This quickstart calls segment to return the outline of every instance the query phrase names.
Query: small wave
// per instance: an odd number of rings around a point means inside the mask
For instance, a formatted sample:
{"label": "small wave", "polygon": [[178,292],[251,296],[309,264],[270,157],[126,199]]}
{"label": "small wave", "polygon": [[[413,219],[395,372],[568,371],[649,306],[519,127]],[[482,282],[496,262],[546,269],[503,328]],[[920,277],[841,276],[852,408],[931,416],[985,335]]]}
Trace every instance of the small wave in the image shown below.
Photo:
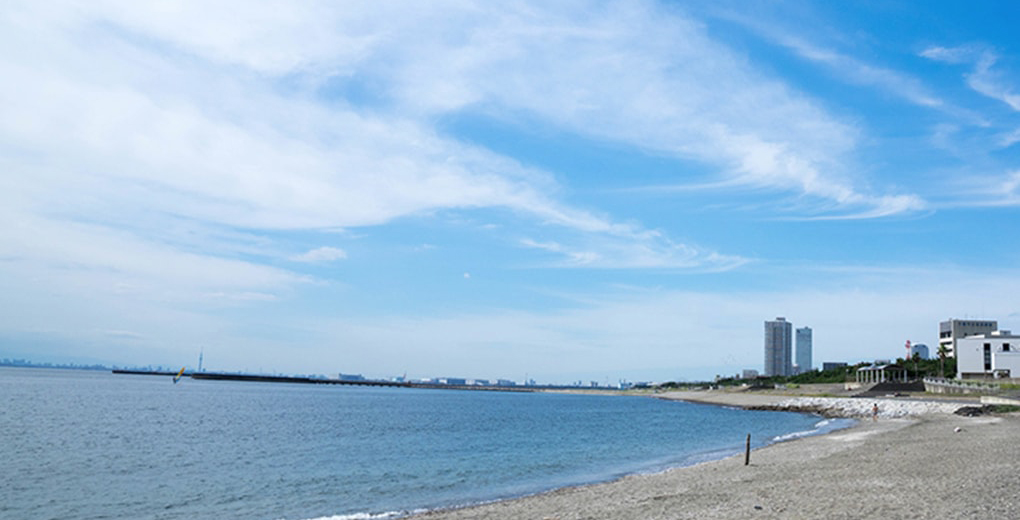
{"label": "small wave", "polygon": [[855,422],[850,419],[824,419],[815,424],[813,429],[809,430],[794,432],[787,434],[777,436],[772,439],[770,443],[776,443],[811,436],[824,434],[851,426]]}
{"label": "small wave", "polygon": [[788,434],[777,436],[772,439],[772,442],[782,442],[812,435],[819,433],[817,430],[806,430],[808,431],[793,432]]}
{"label": "small wave", "polygon": [[376,520],[397,518],[414,514],[426,512],[425,509],[411,511],[375,513],[357,513],[341,515],[326,516],[313,518],[307,520]]}

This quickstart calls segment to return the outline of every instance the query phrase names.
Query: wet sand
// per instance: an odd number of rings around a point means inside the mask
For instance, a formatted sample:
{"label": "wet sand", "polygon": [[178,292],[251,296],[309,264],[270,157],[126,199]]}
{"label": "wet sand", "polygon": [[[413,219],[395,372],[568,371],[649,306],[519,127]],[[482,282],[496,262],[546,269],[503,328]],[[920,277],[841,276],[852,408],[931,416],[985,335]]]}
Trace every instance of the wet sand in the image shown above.
{"label": "wet sand", "polygon": [[[926,412],[896,418],[862,419],[857,426],[829,434],[775,444],[752,452],[750,466],[744,466],[743,455],[651,475],[633,475],[608,483],[562,489],[538,495],[455,510],[429,512],[415,517],[427,519],[719,519],[742,518],[781,519],[937,518],[948,519],[979,518],[995,519],[1020,518],[1020,414],[966,418],[917,406]],[[776,395],[687,393],[681,391],[664,397],[735,406],[773,405],[788,398]]]}

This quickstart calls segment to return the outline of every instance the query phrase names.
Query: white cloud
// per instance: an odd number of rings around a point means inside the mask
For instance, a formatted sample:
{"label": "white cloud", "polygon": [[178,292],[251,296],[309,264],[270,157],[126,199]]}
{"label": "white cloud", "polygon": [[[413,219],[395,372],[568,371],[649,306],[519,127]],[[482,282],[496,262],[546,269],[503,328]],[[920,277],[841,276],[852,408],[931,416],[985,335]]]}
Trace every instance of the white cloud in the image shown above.
{"label": "white cloud", "polygon": [[1000,188],[1001,193],[1015,198],[1020,199],[1020,169],[1007,174],[1005,180],[1001,183]]}
{"label": "white cloud", "polygon": [[844,81],[855,84],[875,87],[917,105],[934,108],[947,108],[945,101],[934,94],[917,78],[890,68],[870,64],[845,53],[825,47],[794,34],[789,28],[770,25],[761,20],[733,12],[723,15],[726,19],[739,23],[743,26],[751,29],[775,43],[791,50],[803,59],[823,65],[832,73]]}
{"label": "white cloud", "polygon": [[347,258],[347,253],[342,249],[327,246],[323,246],[293,257],[291,259],[298,262],[313,263],[328,263]]}
{"label": "white cloud", "polygon": [[[216,225],[258,229],[316,229],[380,225],[397,218],[445,208],[507,207],[583,234],[605,235],[615,251],[602,264],[714,266],[721,257],[710,252],[694,255],[673,243],[649,247],[649,231],[555,201],[555,180],[504,157],[437,135],[420,113],[442,113],[476,103],[531,111],[552,122],[630,143],[710,160],[743,159],[747,148],[707,146],[696,127],[715,113],[675,126],[689,114],[757,82],[754,76],[680,17],[658,28],[656,14],[641,8],[597,14],[578,26],[566,12],[461,10],[459,6],[429,5],[427,16],[435,23],[423,25],[415,9],[376,7],[337,9],[302,4],[293,11],[260,5],[237,8],[177,4],[151,10],[135,5],[98,4],[64,9],[25,7],[17,23],[7,23],[4,39],[10,48],[39,50],[9,55],[0,64],[4,77],[17,79],[0,85],[0,101],[9,109],[0,123],[0,139],[34,163],[8,159],[23,174],[11,177],[7,198],[24,200],[27,212],[50,208],[59,189],[61,213],[74,217],[103,212],[109,221],[145,222],[154,211]],[[350,71],[383,85],[395,105],[377,112],[359,111],[344,103],[322,104],[306,91],[280,96],[278,81],[293,76],[313,82],[349,79]],[[673,46],[643,44],[643,30],[656,30],[673,43],[695,40],[685,51],[692,57],[706,48],[742,78],[720,95],[700,87],[708,70],[689,70],[674,78],[663,71],[685,60],[672,57]],[[795,187],[804,174],[790,169],[773,182],[777,167],[744,168],[757,181]],[[608,100],[605,107],[568,102],[581,90],[590,99]],[[828,134],[828,142],[843,142],[823,120],[809,135]],[[790,105],[777,90],[761,106]],[[788,120],[809,121],[822,114],[786,114]],[[803,188],[828,197],[824,189],[801,182]],[[742,124],[746,117],[733,112],[729,124]],[[411,117],[390,114],[412,106]],[[39,34],[47,34],[46,45],[38,49]],[[662,135],[680,135],[679,141],[663,140]],[[685,90],[702,92],[691,100]],[[469,36],[470,45],[454,35]]]}
{"label": "white cloud", "polygon": [[[577,26],[568,25],[568,14],[549,8],[490,17],[479,27],[453,29],[459,36],[414,49],[408,61],[419,64],[431,62],[414,53],[449,56],[437,67],[408,67],[394,83],[415,88],[402,93],[404,102],[418,110],[439,112],[476,107],[493,114],[526,112],[579,134],[716,165],[742,182],[801,192],[833,201],[838,208],[852,201],[854,208],[882,204],[881,198],[857,190],[841,162],[854,149],[856,129],[832,118],[810,100],[773,78],[760,74],[740,56],[711,40],[699,24],[646,2],[597,8]],[[459,103],[451,103],[450,89],[456,90]],[[768,160],[760,161],[762,149],[768,149]],[[459,44],[466,38],[471,46]]]}
{"label": "white cloud", "polygon": [[1020,141],[1020,128],[1010,131],[1000,136],[999,145],[1003,148],[1007,148],[1012,146]]}
{"label": "white cloud", "polygon": [[963,207],[984,208],[1020,206],[1020,170],[1013,169],[997,174],[975,174],[968,172],[956,178],[950,188],[954,194],[954,202],[946,205],[948,207]]}
{"label": "white cloud", "polygon": [[926,49],[920,52],[920,56],[933,60],[938,61],[955,64],[965,63],[971,61],[975,55],[981,52],[972,46],[963,46],[952,48],[937,46],[926,48]]}
{"label": "white cloud", "polygon": [[691,269],[710,271],[726,271],[746,264],[750,260],[738,256],[724,255],[704,250],[688,245],[674,243],[658,234],[650,233],[637,241],[608,238],[603,237],[584,241],[577,245],[551,241],[538,241],[527,237],[519,242],[524,247],[553,253],[559,258],[548,264],[555,267],[581,267],[614,269],[629,268]]}
{"label": "white cloud", "polygon": [[35,273],[48,272],[44,284],[78,286],[87,283],[99,283],[107,288],[102,291],[122,294],[156,292],[152,296],[170,299],[199,299],[207,292],[216,291],[221,294],[246,293],[253,288],[268,290],[283,290],[294,285],[309,282],[307,278],[282,270],[233,259],[183,251],[119,230],[100,225],[36,218],[5,211],[3,217],[14,225],[0,227],[0,257],[6,258],[8,274],[20,271]]}
{"label": "white cloud", "polygon": [[993,177],[988,177],[980,179],[982,188],[976,190],[971,187],[970,192],[978,196],[976,205],[999,206],[1015,206],[1020,205],[1020,170],[1012,170],[1001,175]]}
{"label": "white cloud", "polygon": [[951,48],[941,47],[931,47],[921,52],[921,56],[937,61],[953,64],[973,64],[973,70],[965,76],[967,84],[975,91],[990,98],[1003,102],[1015,111],[1020,111],[1020,93],[1017,93],[1017,87],[1009,83],[1002,73],[994,68],[999,59],[996,53],[984,47],[973,45],[968,45]]}
{"label": "white cloud", "polygon": [[[62,323],[64,335],[86,330],[141,330],[190,344],[234,326],[191,309],[278,302],[313,280],[260,261],[289,257],[269,238],[277,232],[377,226],[446,209],[509,208],[514,217],[551,225],[557,231],[521,244],[560,255],[560,266],[723,270],[747,260],[680,243],[659,232],[565,202],[557,176],[442,133],[436,122],[464,112],[509,119],[520,116],[587,138],[709,165],[727,181],[804,193],[830,202],[829,211],[875,217],[918,208],[917,197],[867,193],[841,163],[857,147],[857,130],[712,38],[700,23],[654,3],[524,3],[512,5],[454,2],[277,3],[25,2],[0,12],[0,88],[0,192],[2,284],[31,302],[5,320],[17,328],[19,319],[43,330]],[[337,261],[342,250],[324,247],[295,257],[305,261]],[[131,314],[136,323],[119,323]]]}
{"label": "white cloud", "polygon": [[120,330],[107,330],[102,332],[107,336],[115,339],[130,340],[137,340],[144,339],[143,335],[132,331]]}
{"label": "white cloud", "polygon": [[[742,179],[829,199],[834,191],[858,191],[852,181],[832,174],[854,144],[854,131],[774,79],[761,75],[740,56],[711,40],[700,24],[654,3],[490,6],[453,2],[411,6],[401,3],[376,2],[333,9],[327,4],[303,4],[286,8],[270,4],[247,6],[185,4],[157,11],[137,5],[110,5],[91,16],[217,64],[240,66],[270,77],[295,76],[316,85],[325,82],[339,87],[358,80],[376,86],[376,95],[402,109],[429,116],[476,108],[493,113],[525,111],[579,133],[723,166]],[[859,76],[906,91],[921,91],[915,83],[889,72],[858,64]],[[777,148],[780,158],[763,169],[742,169],[762,145]],[[854,205],[883,204],[881,197],[858,192]],[[927,104],[938,103],[920,94],[909,97]],[[399,135],[403,142],[416,142],[422,137]],[[849,200],[836,198],[837,208]]]}

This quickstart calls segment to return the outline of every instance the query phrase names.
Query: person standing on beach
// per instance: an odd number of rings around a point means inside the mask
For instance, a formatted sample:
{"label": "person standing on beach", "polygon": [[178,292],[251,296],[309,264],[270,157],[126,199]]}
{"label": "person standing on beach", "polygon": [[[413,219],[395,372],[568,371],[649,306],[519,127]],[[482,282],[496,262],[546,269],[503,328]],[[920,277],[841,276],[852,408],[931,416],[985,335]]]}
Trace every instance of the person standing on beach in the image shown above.
{"label": "person standing on beach", "polygon": [[878,407],[877,403],[874,403],[872,411],[872,414],[873,422],[877,421],[878,411]]}

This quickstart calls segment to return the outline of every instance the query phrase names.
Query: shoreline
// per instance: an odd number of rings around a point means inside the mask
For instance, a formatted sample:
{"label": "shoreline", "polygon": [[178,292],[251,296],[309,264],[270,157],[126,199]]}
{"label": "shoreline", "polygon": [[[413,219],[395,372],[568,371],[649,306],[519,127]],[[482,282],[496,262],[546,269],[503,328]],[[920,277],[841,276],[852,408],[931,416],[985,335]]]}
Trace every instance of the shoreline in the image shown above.
{"label": "shoreline", "polygon": [[[450,520],[477,518],[606,519],[655,518],[848,518],[881,517],[997,518],[1020,517],[1020,504],[1014,504],[1015,461],[1020,459],[1020,443],[1008,441],[1020,432],[1020,413],[970,418],[953,415],[952,410],[964,404],[930,400],[810,398],[783,395],[695,391],[663,393],[652,397],[726,406],[818,413],[828,401],[833,416],[863,419],[848,428],[773,443],[751,451],[750,466],[744,466],[743,454],[650,474],[633,474],[608,482],[562,488],[534,495],[459,508],[435,510],[409,515],[409,519]],[[872,403],[881,403],[878,421],[870,421]]]}

